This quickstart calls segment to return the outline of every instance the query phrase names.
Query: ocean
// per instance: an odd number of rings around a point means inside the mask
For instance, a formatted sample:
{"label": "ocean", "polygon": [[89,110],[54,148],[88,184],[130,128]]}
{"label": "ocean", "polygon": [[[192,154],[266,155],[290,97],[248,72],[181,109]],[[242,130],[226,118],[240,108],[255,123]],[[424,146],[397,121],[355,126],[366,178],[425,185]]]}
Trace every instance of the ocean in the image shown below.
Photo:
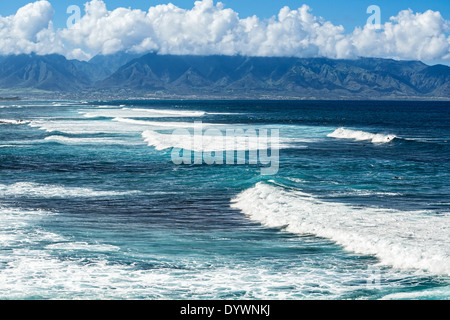
{"label": "ocean", "polygon": [[[0,101],[0,299],[250,299],[292,300],[381,299],[450,299],[450,103],[445,102],[357,101],[127,101]],[[266,136],[274,139],[265,145],[260,143]],[[233,130],[238,135],[227,137],[226,131]]]}

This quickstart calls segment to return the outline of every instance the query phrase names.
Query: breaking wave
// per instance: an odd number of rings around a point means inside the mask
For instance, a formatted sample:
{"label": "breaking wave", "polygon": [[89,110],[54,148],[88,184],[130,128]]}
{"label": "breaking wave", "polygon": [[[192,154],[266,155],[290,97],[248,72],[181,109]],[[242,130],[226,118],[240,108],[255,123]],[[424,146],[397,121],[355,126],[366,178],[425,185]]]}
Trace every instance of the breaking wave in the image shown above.
{"label": "breaking wave", "polygon": [[375,134],[368,132],[356,130],[352,130],[343,128],[338,128],[333,132],[327,135],[329,137],[341,139],[352,139],[358,141],[369,141],[375,144],[389,143],[390,142],[397,138],[395,135],[381,134]]}
{"label": "breaking wave", "polygon": [[422,270],[437,274],[450,275],[450,215],[434,215],[430,213],[393,210],[363,207],[355,207],[345,204],[323,201],[308,194],[295,190],[291,190],[265,183],[258,183],[253,187],[242,192],[233,200],[231,206],[240,210],[251,219],[268,227],[281,228],[296,234],[309,234],[329,239],[344,247],[345,249],[359,254],[372,255],[378,258],[381,264],[401,269],[412,270]]}
{"label": "breaking wave", "polygon": [[197,141],[194,135],[186,134],[163,134],[148,130],[142,133],[142,136],[147,144],[153,147],[157,150],[163,150],[173,148],[177,148],[199,152],[207,152],[233,150],[237,151],[272,149],[283,149],[292,147],[292,143],[299,142],[294,139],[284,138],[271,140],[270,136],[263,138],[257,136],[221,135],[203,135],[200,141]]}
{"label": "breaking wave", "polygon": [[110,108],[110,109],[104,108],[106,109],[95,109],[80,111],[79,113],[84,115],[84,117],[91,118],[99,117],[114,118],[162,118],[185,117],[200,117],[206,114],[202,111],[186,111],[182,110],[178,111],[172,110],[145,109],[136,109],[130,108],[114,109]]}

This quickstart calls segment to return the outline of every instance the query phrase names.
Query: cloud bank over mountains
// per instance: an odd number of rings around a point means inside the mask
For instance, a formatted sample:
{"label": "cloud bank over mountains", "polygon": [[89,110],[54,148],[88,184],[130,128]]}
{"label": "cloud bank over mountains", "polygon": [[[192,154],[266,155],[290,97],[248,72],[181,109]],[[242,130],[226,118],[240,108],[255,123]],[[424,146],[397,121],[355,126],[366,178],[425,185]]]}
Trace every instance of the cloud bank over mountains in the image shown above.
{"label": "cloud bank over mountains", "polygon": [[120,8],[110,11],[102,0],[93,0],[85,4],[84,13],[79,21],[70,28],[56,29],[53,24],[54,9],[48,1],[43,0],[28,4],[18,10],[16,14],[5,17],[0,16],[0,55],[28,53],[46,54],[57,53],[72,59],[86,60],[99,53],[106,55],[122,51],[141,53],[152,51],[162,54],[225,55],[296,57],[323,57],[343,59],[361,57],[373,57],[429,61],[437,60],[450,61],[450,21],[444,19],[440,13],[431,10],[421,13],[415,13],[410,10],[401,11],[378,29],[369,24],[350,31],[314,15],[311,8],[306,5],[294,10],[287,7],[282,8],[278,14],[270,19],[261,19],[256,16],[240,19],[238,13],[220,3],[215,3],[211,0],[197,1],[192,9],[182,9],[172,4],[167,4],[150,7],[148,11]]}

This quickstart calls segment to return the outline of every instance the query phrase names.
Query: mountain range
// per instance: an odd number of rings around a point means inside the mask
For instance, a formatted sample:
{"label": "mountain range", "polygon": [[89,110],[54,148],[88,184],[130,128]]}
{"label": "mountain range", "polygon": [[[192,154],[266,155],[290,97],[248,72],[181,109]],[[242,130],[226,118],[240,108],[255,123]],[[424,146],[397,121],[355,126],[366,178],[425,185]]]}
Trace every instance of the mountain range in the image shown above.
{"label": "mountain range", "polygon": [[402,61],[374,58],[361,58],[353,60],[344,60],[321,58],[253,57],[235,56],[219,56],[161,55],[150,53],[143,56],[121,52],[113,55],[98,55],[88,61],[69,60],[58,54],[48,55],[25,54],[0,57],[0,89],[5,92],[38,90],[42,93],[74,96],[140,97],[237,98],[318,99],[450,99],[450,67],[443,65],[430,66],[418,61]]}

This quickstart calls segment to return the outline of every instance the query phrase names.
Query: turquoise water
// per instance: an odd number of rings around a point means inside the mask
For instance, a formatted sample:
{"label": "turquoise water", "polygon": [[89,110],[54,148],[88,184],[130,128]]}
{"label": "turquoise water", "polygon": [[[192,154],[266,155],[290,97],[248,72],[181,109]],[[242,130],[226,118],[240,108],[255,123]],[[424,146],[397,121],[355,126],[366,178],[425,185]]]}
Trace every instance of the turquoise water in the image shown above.
{"label": "turquoise water", "polygon": [[[450,295],[450,106],[447,102],[367,102],[181,101],[96,101],[88,102],[17,101],[0,103],[0,299],[448,299]],[[189,136],[201,120],[204,129],[213,128],[225,133],[227,129],[279,130],[279,166],[273,175],[261,175],[262,164],[175,164],[172,160],[172,147],[189,146]],[[226,151],[216,138],[206,140],[197,152]],[[237,137],[237,145],[245,146],[246,137]],[[172,133],[178,129],[183,133],[173,137]]]}

